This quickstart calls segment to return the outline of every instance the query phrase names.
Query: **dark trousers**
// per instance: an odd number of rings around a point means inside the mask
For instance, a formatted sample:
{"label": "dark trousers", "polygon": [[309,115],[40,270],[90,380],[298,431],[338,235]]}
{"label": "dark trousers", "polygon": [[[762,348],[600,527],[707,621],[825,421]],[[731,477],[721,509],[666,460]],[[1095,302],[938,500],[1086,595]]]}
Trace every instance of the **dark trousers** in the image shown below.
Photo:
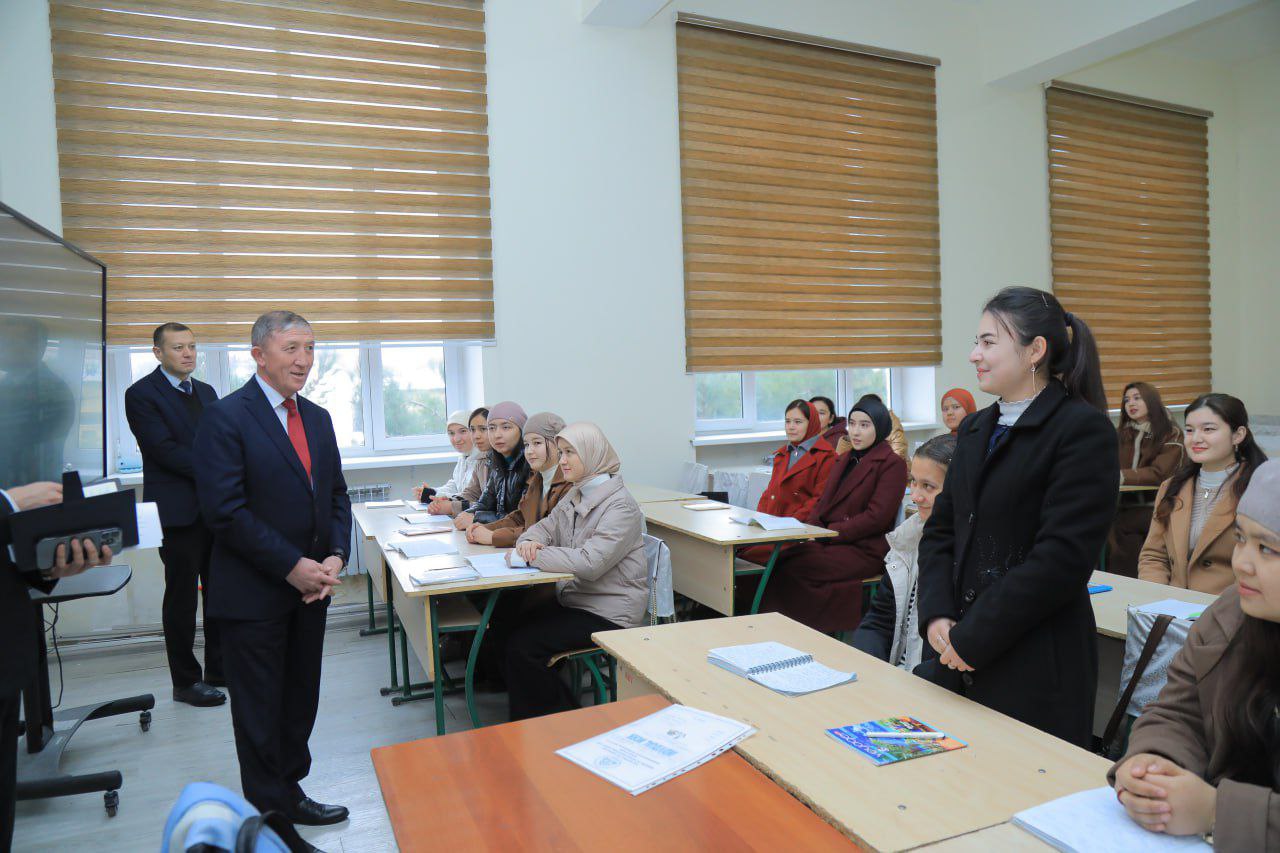
{"label": "dark trousers", "polygon": [[18,744],[18,721],[20,700],[18,690],[0,692],[0,851],[7,851],[11,849],[15,817],[16,763]]}
{"label": "dark trousers", "polygon": [[525,719],[571,709],[576,706],[575,699],[554,668],[547,667],[548,659],[555,654],[591,646],[591,633],[620,628],[605,618],[583,610],[565,607],[553,599],[529,611],[520,625],[510,632],[506,640],[505,663],[511,721]]}
{"label": "dark trousers", "polygon": [[299,606],[288,615],[267,620],[239,621],[223,620],[221,624],[226,678],[230,694],[232,719],[244,797],[261,811],[274,810],[290,811],[304,795],[299,783],[309,772],[311,760],[308,743],[317,715],[327,602]]}
{"label": "dark trousers", "polygon": [[217,621],[205,618],[205,666],[203,672],[194,652],[198,588],[202,588],[206,614],[209,589],[209,568],[213,541],[212,534],[202,522],[190,525],[164,528],[164,543],[159,550],[165,569],[165,589],[162,604],[162,617],[167,657],[173,686],[177,688],[187,687],[206,678],[220,681],[223,677],[222,650]]}

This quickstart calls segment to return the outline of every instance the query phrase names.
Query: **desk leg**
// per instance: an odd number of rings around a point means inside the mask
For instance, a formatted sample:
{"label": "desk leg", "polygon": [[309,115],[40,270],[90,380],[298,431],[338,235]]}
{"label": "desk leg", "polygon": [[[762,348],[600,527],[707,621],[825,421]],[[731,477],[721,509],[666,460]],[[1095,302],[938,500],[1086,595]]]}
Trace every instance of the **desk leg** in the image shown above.
{"label": "desk leg", "polygon": [[500,593],[501,589],[493,589],[487,597],[485,607],[474,634],[465,672],[464,685],[466,701],[469,715],[474,728],[479,728],[480,724],[475,704],[474,683],[475,669],[482,641]]}
{"label": "desk leg", "polygon": [[358,634],[362,637],[371,636],[381,634],[387,631],[387,628],[379,628],[376,624],[376,608],[374,598],[372,580],[371,576],[367,574],[366,579],[367,604],[368,612],[368,624],[366,628],[362,628]]}
{"label": "desk leg", "polygon": [[383,696],[387,695],[399,689],[396,661],[396,644],[395,633],[396,620],[391,589],[392,578],[389,566],[383,556],[382,560],[385,597],[385,603],[389,656],[390,686],[381,690]]}
{"label": "desk leg", "polygon": [[444,704],[444,689],[442,668],[440,658],[439,640],[440,636],[436,608],[436,596],[428,596],[428,610],[430,622],[430,649],[433,665],[433,695],[435,710],[437,735],[445,735]]}
{"label": "desk leg", "polygon": [[757,614],[762,601],[765,590],[774,568],[782,547],[782,543],[775,543],[768,561],[760,578],[750,611],[751,616]]}

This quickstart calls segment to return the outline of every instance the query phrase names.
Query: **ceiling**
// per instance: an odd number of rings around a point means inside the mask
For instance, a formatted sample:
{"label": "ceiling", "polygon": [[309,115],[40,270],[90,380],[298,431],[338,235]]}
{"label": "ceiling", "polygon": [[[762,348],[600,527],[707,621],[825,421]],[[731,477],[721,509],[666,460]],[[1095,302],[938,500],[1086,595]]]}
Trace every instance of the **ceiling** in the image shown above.
{"label": "ceiling", "polygon": [[1280,52],[1280,0],[1263,0],[1255,4],[1232,14],[1226,15],[1155,43],[1152,47],[1163,52],[1175,53],[1190,59],[1231,66],[1250,61],[1270,53]]}

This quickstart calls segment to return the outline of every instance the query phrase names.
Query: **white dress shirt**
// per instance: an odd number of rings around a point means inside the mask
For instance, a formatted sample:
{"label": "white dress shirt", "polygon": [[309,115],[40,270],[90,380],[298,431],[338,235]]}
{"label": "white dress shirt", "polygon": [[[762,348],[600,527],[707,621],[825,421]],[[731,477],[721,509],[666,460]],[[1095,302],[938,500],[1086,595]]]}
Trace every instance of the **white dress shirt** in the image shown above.
{"label": "white dress shirt", "polygon": [[287,435],[288,432],[288,412],[283,404],[286,398],[275,389],[259,375],[255,373],[255,378],[265,395],[269,404],[279,420]]}

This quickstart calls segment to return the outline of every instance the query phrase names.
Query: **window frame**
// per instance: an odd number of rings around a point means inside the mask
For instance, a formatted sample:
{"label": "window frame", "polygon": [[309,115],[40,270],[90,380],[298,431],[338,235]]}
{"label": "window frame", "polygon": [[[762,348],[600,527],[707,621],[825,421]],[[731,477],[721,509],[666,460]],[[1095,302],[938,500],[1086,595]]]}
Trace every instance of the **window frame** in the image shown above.
{"label": "window frame", "polygon": [[[702,438],[735,433],[774,432],[783,430],[783,419],[780,412],[778,418],[770,420],[760,420],[747,414],[756,412],[756,375],[764,371],[717,371],[725,373],[740,373],[742,380],[742,405],[743,417],[736,419],[703,419],[697,417],[696,374],[694,374],[695,390],[693,397],[695,437]],[[904,399],[904,369],[900,367],[877,368],[833,368],[837,374],[836,417],[841,417],[855,401],[850,399],[848,390],[853,383],[852,371],[872,369],[888,369],[889,408],[901,409]]]}
{"label": "window frame", "polygon": [[[447,432],[418,436],[386,437],[381,357],[383,348],[438,347],[443,348],[446,411],[474,408],[469,399],[479,393],[482,376],[474,375],[482,361],[469,352],[481,346],[472,342],[423,341],[415,342],[325,341],[317,344],[317,349],[359,349],[358,363],[366,441],[365,445],[339,448],[344,460],[370,459],[416,452],[426,453],[452,450]],[[119,444],[122,439],[134,440],[124,412],[124,393],[132,383],[131,354],[152,352],[148,345],[108,345],[104,366],[104,381],[108,410],[107,425],[108,467],[110,475],[133,474],[141,469],[122,470]],[[242,344],[207,344],[198,344],[206,360],[207,380],[222,398],[235,389],[230,387],[230,351],[245,349]]]}

